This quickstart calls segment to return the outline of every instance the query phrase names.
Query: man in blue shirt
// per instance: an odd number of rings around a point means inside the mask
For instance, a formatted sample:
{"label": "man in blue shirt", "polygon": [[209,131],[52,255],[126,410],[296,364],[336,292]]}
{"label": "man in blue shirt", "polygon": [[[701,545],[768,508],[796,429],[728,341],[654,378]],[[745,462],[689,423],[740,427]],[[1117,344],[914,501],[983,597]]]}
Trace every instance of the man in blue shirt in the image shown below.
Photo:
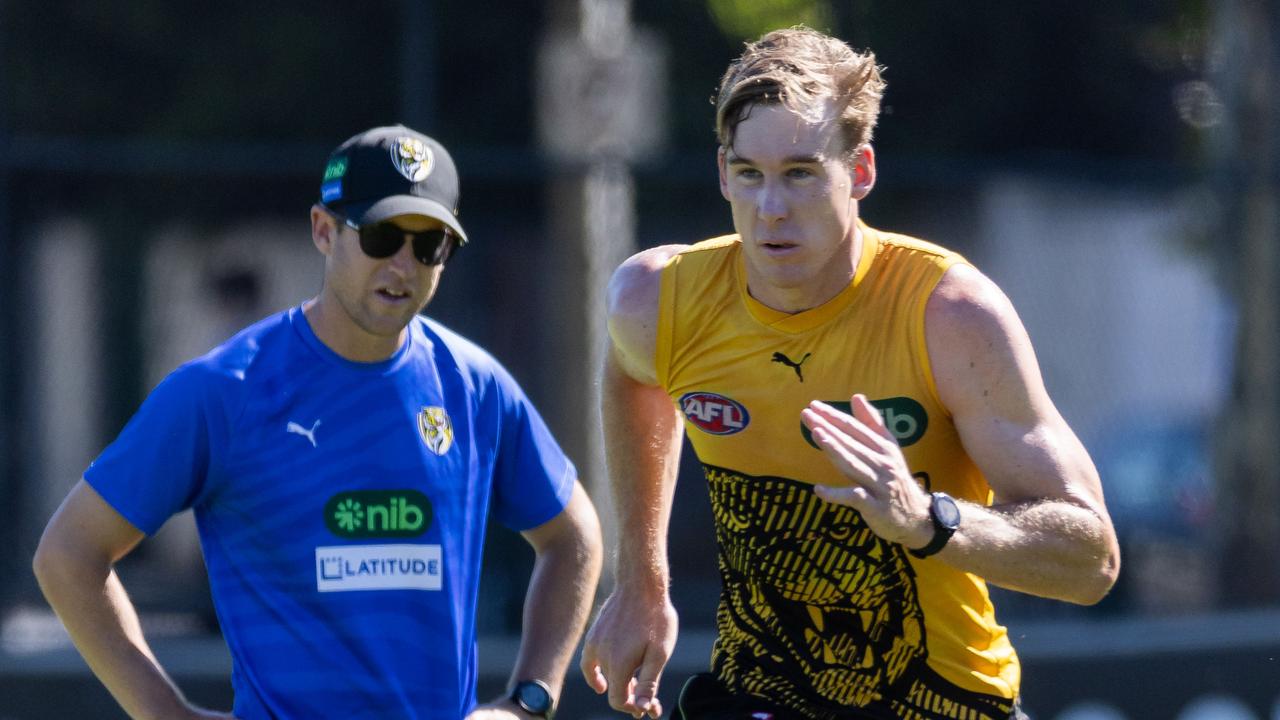
{"label": "man in blue shirt", "polygon": [[[488,353],[420,313],[437,289],[445,262],[468,239],[457,218],[458,180],[453,161],[439,142],[402,126],[371,129],[346,141],[328,158],[319,203],[311,208],[312,240],[325,259],[323,287],[315,298],[247,328],[204,356],[183,365],[157,386],[117,439],[91,465],[47,525],[33,563],[41,587],[89,665],[132,718],[231,718],[189,704],[155,659],[113,565],[179,510],[194,509],[217,614],[233,660],[234,718],[389,718],[495,720],[549,717],[593,598],[602,557],[598,518],[569,461],[520,387]],[[525,605],[524,631],[509,696],[476,708],[475,612],[484,534],[490,516],[528,539],[537,557]]]}

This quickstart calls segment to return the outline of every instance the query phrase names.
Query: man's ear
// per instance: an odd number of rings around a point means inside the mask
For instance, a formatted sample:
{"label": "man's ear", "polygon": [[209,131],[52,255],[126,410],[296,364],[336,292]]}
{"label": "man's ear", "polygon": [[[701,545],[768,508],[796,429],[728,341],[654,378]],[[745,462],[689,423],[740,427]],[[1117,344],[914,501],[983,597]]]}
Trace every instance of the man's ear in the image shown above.
{"label": "man's ear", "polygon": [[876,173],[875,157],[873,148],[868,144],[859,149],[854,157],[853,172],[853,182],[851,188],[851,196],[856,200],[863,200],[875,185]]}
{"label": "man's ear", "polygon": [[311,207],[310,215],[312,236],[313,243],[322,254],[328,256],[333,248],[338,230],[334,217],[321,206],[316,204]]}
{"label": "man's ear", "polygon": [[725,200],[729,200],[727,172],[726,159],[726,150],[723,146],[719,146],[717,154],[717,162],[720,186],[721,193]]}

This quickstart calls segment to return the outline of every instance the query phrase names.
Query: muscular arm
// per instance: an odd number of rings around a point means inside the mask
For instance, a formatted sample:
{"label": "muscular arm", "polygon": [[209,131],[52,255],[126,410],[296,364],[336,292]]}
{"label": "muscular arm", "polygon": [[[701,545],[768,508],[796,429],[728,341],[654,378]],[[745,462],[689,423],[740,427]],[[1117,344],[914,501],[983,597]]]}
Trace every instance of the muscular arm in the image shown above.
{"label": "muscular arm", "polygon": [[927,305],[926,336],[939,394],[952,413],[963,444],[994,490],[995,503],[990,509],[970,504],[962,507],[962,527],[940,556],[947,562],[1006,588],[1086,604],[1099,601],[1114,584],[1119,568],[1119,549],[1096,470],[1087,452],[1049,398],[1028,336],[1007,297],[988,279],[970,266],[957,266],[949,270]]}
{"label": "muscular arm", "polygon": [[91,669],[131,718],[209,718],[230,716],[195,709],[189,705],[161,667],[142,634],[137,614],[112,566],[138,544],[144,536],[106,503],[83,479],[77,483],[51,519],[41,539],[32,564],[41,589]]}
{"label": "muscular arm", "polygon": [[667,246],[644,251],[620,266],[610,283],[608,303],[611,344],[602,373],[602,406],[606,456],[615,518],[620,539],[614,563],[614,589],[588,634],[580,666],[587,681],[597,692],[608,692],[611,706],[637,717],[662,715],[657,693],[662,669],[674,648],[678,623],[668,592],[667,532],[677,472],[682,431],[676,407],[658,384],[654,360],[657,332],[658,298],[661,269],[680,246]]}
{"label": "muscular arm", "polygon": [[[1113,585],[1119,569],[1119,551],[1097,473],[1087,453],[1048,397],[1028,336],[1009,301],[992,282],[969,266],[955,266],[948,271],[927,303],[925,325],[929,356],[940,398],[952,414],[963,444],[994,490],[993,507],[961,502],[961,527],[935,559],[999,585],[1031,594],[1085,604],[1097,603]],[[855,484],[848,488],[817,488],[822,498],[855,506],[878,535],[913,549],[925,546],[934,533],[928,514],[928,496],[911,477],[900,450],[866,399],[856,396],[851,416],[816,402],[802,414],[829,458]]]}

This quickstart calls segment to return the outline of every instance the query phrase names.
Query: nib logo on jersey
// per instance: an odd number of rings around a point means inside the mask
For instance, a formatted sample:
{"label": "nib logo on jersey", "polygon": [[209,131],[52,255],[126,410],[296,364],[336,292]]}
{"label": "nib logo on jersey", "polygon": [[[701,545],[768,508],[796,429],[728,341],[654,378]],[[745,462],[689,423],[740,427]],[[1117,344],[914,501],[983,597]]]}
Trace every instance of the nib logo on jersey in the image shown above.
{"label": "nib logo on jersey", "polygon": [[[903,396],[869,401],[880,413],[886,426],[898,441],[900,447],[907,447],[917,442],[923,437],[928,426],[928,415],[924,407],[914,399]],[[827,404],[844,413],[853,413],[850,401],[823,401]],[[808,428],[802,422],[800,428],[805,441],[814,448],[818,448]]]}
{"label": "nib logo on jersey", "polygon": [[746,428],[750,421],[749,413],[741,403],[720,394],[709,392],[691,392],[683,395],[679,400],[679,407],[689,422],[702,431],[714,435],[729,435],[737,433]]}
{"label": "nib logo on jersey", "polygon": [[[350,545],[316,547],[317,590],[324,592],[355,590],[385,590],[402,589],[441,590],[441,549],[439,545],[405,544]],[[324,522],[330,532],[343,539],[390,538],[411,538],[423,535],[432,523],[432,507],[428,498],[416,489],[348,491],[336,494],[324,506]]]}
{"label": "nib logo on jersey", "polygon": [[405,489],[401,490],[381,490],[349,491],[336,494],[326,503],[324,512],[326,525],[333,534],[345,538],[402,537],[415,537],[423,534],[429,526],[432,519],[432,507],[428,498],[418,490]]}

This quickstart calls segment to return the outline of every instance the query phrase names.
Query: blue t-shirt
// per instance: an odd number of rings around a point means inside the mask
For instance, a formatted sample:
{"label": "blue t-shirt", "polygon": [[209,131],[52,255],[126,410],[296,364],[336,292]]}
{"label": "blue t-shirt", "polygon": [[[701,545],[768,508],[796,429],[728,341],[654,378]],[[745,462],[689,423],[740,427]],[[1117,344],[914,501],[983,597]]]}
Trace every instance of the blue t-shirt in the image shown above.
{"label": "blue t-shirt", "polygon": [[419,317],[409,324],[408,340],[388,361],[356,364],[337,355],[315,337],[300,307],[269,317],[171,374],[156,388],[119,436],[89,467],[84,478],[120,515],[149,535],[174,513],[193,507],[219,620],[233,660],[234,714],[241,718],[424,718],[459,720],[476,704],[475,606],[488,516],[517,531],[535,527],[555,517],[567,504],[577,473],[511,375],[483,350],[431,320]]}

